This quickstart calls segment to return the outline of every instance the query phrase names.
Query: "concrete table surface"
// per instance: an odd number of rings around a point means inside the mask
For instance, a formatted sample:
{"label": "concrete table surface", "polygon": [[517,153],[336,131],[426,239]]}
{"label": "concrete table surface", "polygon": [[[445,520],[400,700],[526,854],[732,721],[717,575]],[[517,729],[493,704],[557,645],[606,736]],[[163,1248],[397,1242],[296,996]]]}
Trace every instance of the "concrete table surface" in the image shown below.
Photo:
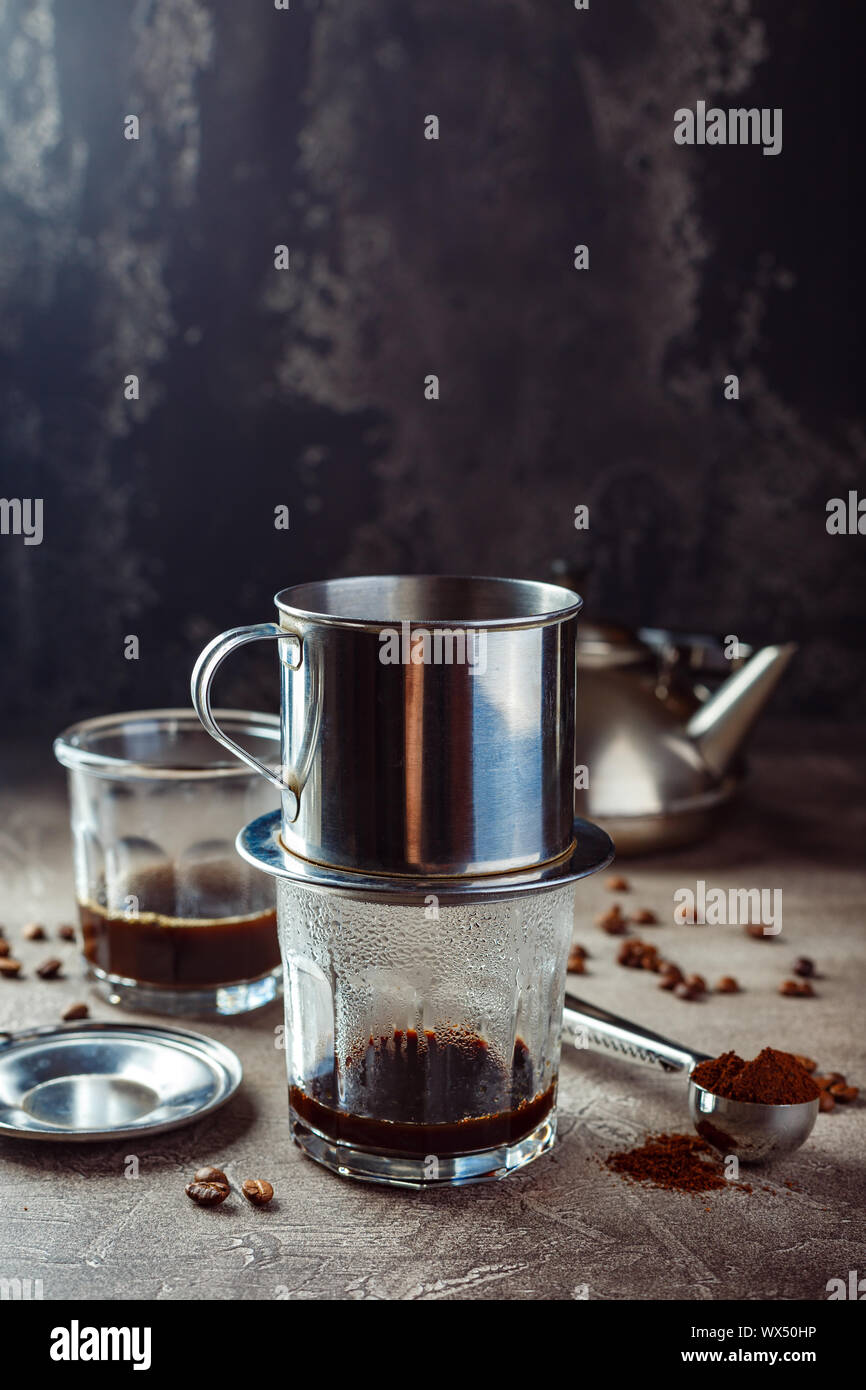
{"label": "concrete table surface", "polygon": [[[246,1019],[191,1024],[234,1047],[245,1066],[244,1085],[228,1107],[195,1125],[141,1142],[84,1146],[0,1140],[0,1278],[40,1279],[45,1299],[694,1299],[824,1299],[828,1280],[866,1269],[864,1234],[866,1111],[862,1100],[821,1117],[807,1146],[772,1170],[750,1170],[753,1194],[732,1189],[699,1197],[629,1185],[599,1163],[610,1151],[642,1143],[649,1132],[687,1129],[684,1080],[585,1052],[565,1052],[560,1077],[558,1142],[552,1153],[503,1182],[417,1194],[342,1181],[301,1156],[288,1139],[284,1055],[275,1044],[282,1011],[275,1005]],[[623,907],[652,907],[661,924],[635,929],[681,965],[708,978],[734,973],[745,990],[692,1003],[672,999],[649,972],[623,969],[614,962],[618,942],[599,931],[592,919],[614,899],[600,878],[578,887],[574,936],[592,952],[587,976],[569,979],[574,992],[709,1053],[732,1047],[748,1057],[767,1044],[810,1055],[856,1084],[865,1081],[863,1003],[866,980],[863,749],[851,733],[824,738],[790,727],[765,734],[753,758],[750,786],[713,841],[686,851],[618,864],[632,885]],[[0,980],[0,1029],[54,1022],[68,1003],[86,997],[96,1019],[123,1017],[90,993],[73,945],[56,941],[56,927],[74,918],[64,780],[44,745],[4,750],[0,809],[1,920],[27,975],[19,981]],[[783,930],[777,939],[754,941],[738,926],[674,926],[673,893],[702,879],[708,886],[783,889]],[[222,1166],[236,1185],[248,1177],[269,1178],[277,1193],[270,1209],[254,1210],[236,1192],[217,1210],[196,1209],[182,1191],[194,1168],[207,1161]],[[783,999],[776,990],[799,953],[814,956],[820,972],[814,999]],[[64,957],[65,978],[46,983],[32,972],[48,953]],[[20,926],[33,919],[44,922],[52,941],[20,944]],[[139,1176],[125,1176],[134,1152]]]}

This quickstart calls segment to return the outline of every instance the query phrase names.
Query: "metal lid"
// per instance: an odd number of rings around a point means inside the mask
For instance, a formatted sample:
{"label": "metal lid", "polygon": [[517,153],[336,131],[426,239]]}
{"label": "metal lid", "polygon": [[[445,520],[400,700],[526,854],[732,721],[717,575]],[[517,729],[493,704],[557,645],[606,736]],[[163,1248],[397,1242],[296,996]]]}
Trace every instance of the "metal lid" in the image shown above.
{"label": "metal lid", "polygon": [[241,1062],[230,1049],[203,1034],[163,1026],[122,1023],[83,1022],[64,1026],[49,1025],[13,1033],[0,1033],[0,1136],[60,1142],[86,1142],[129,1138],[145,1133],[161,1133],[186,1124],[218,1109],[235,1093],[242,1079]]}
{"label": "metal lid", "polygon": [[280,836],[281,823],[279,811],[257,818],[238,833],[236,847],[243,858],[262,871],[307,888],[362,900],[372,897],[382,897],[393,903],[422,905],[431,893],[441,901],[461,904],[490,898],[507,899],[527,892],[555,889],[593,873],[610,863],[614,854],[613,842],[604,830],[588,821],[575,820],[573,842],[564,855],[531,868],[503,873],[470,876],[380,875],[341,869],[307,860],[287,850]]}

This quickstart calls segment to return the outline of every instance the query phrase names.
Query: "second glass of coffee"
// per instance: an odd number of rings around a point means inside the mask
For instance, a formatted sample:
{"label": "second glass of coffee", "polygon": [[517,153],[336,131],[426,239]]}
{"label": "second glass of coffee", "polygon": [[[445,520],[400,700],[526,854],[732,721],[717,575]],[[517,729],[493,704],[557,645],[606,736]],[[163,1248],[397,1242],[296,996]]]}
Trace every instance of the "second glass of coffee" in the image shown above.
{"label": "second glass of coffee", "polygon": [[[233,847],[238,825],[273,808],[277,800],[267,783],[224,754],[204,732],[193,711],[157,710],[88,720],[69,729],[54,742],[56,755],[69,771],[76,890],[85,957],[100,994],[111,1002],[175,1016],[242,1013],[261,1006],[279,994],[281,974],[272,883],[241,860]],[[239,738],[263,760],[279,763],[279,723],[269,716],[230,712],[225,716]]]}

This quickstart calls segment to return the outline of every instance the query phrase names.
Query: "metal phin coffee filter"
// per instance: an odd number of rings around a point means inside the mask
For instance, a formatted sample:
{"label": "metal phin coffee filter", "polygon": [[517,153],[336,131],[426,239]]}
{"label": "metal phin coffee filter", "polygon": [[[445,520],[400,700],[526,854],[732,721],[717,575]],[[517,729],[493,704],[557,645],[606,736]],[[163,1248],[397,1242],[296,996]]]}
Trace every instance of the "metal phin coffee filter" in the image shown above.
{"label": "metal phin coffee filter", "polygon": [[[574,848],[573,806],[576,632],[581,600],[572,590],[551,584],[509,579],[441,576],[384,576],[341,579],[295,586],[276,595],[279,621],[235,629],[216,638],[199,657],[191,685],[195,707],[208,732],[279,788],[282,802],[280,839],[291,855],[341,873],[422,878],[500,875],[535,869],[565,859]],[[256,761],[221,729],[210,708],[210,686],[220,662],[241,644],[265,638],[278,641],[281,675],[282,775]]]}
{"label": "metal phin coffee filter", "polygon": [[[278,929],[284,966],[290,1133],[306,1155],[344,1176],[413,1187],[483,1181],[504,1176],[544,1153],[554,1142],[556,1081],[574,882],[611,860],[610,837],[573,815],[577,594],[558,586],[504,579],[409,576],[360,578],[299,586],[276,595],[279,621],[226,632],[203,652],[193,676],[193,702],[207,730],[281,789],[281,810],[246,824],[235,842],[242,857],[276,879]],[[274,639],[280,648],[282,764],[279,774],[259,765],[229,739],[210,710],[209,686],[223,657],[247,640]]]}

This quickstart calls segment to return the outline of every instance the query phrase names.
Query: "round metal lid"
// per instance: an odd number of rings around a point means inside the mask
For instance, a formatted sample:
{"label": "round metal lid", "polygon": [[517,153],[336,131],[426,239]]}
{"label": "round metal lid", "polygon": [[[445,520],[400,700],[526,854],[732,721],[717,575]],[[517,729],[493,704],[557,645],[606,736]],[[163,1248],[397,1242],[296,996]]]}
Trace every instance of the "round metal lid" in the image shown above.
{"label": "round metal lid", "polygon": [[509,898],[527,892],[554,889],[589,875],[610,863],[615,853],[613,842],[604,830],[588,821],[575,820],[573,846],[557,859],[525,870],[490,875],[458,876],[373,875],[363,872],[347,871],[309,861],[287,851],[280,837],[281,812],[275,811],[252,821],[237,836],[236,847],[243,858],[266,873],[289,880],[303,887],[353,898],[385,897],[392,903],[421,904],[431,894],[443,901],[472,902],[492,897]]}
{"label": "round metal lid", "polygon": [[187,1124],[219,1108],[235,1093],[242,1079],[241,1062],[229,1048],[199,1033],[174,1028],[126,1023],[81,1022],[64,1026],[50,1025],[12,1033],[0,1033],[0,1136],[59,1142],[88,1142],[129,1138],[145,1133],[159,1133]]}

